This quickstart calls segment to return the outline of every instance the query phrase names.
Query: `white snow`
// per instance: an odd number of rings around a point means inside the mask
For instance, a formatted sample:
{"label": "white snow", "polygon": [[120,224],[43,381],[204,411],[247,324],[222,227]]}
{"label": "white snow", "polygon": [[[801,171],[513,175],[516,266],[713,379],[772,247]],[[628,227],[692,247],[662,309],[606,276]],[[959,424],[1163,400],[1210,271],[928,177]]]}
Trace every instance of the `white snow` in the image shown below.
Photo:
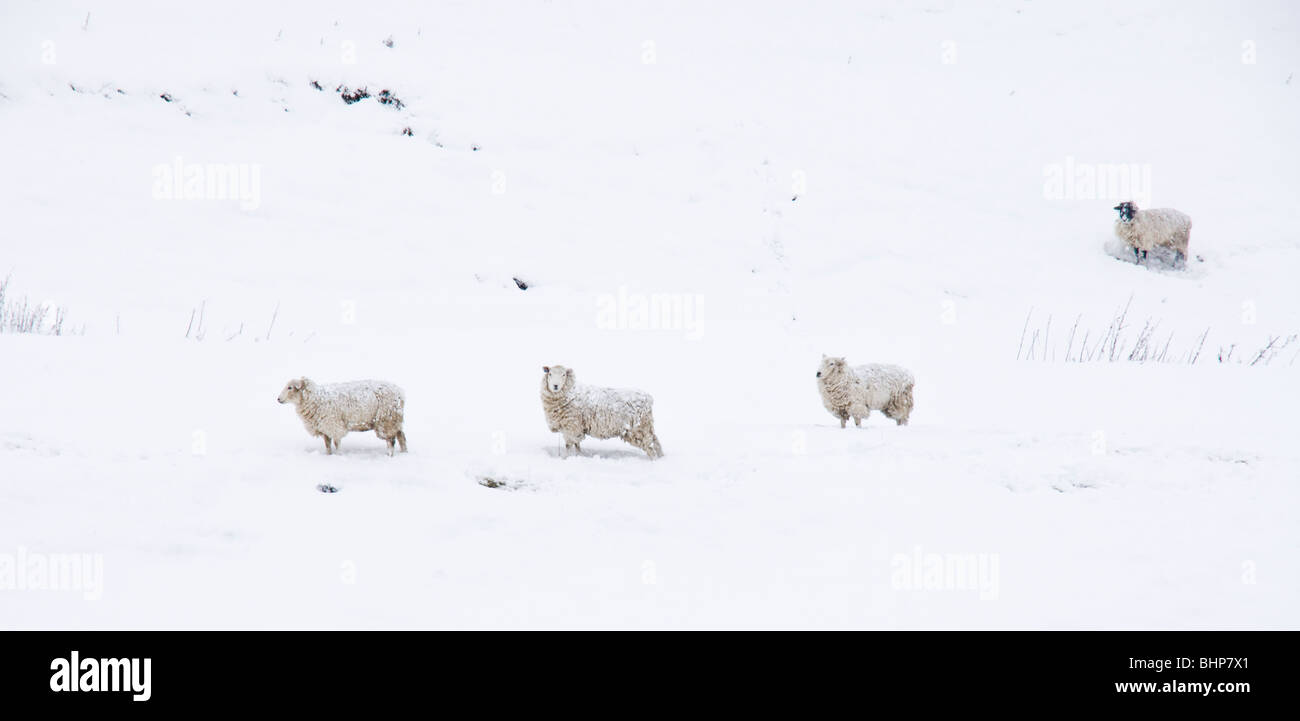
{"label": "white snow", "polygon": [[[1295,130],[1300,124],[1300,15],[1291,2],[1129,2],[611,3],[558,1],[499,4],[309,3],[7,3],[0,26],[0,134],[5,138],[0,273],[13,273],[9,292],[67,307],[64,337],[0,335],[0,628],[1300,628],[1300,450],[1295,443],[1300,341],[1251,366],[1258,350],[1300,332],[1300,213]],[[664,458],[653,462],[618,440],[584,442],[583,457],[564,459],[537,401],[538,371],[547,362],[574,366],[585,380],[652,392]],[[390,459],[374,434],[354,434],[330,457],[275,398],[285,380],[305,375],[324,383],[379,376],[403,387],[410,452]],[[1125,189],[1142,205],[1177,207],[1194,219],[1187,271],[1149,269],[1112,257],[1115,195],[1088,174],[1134,165],[1151,186]],[[916,407],[906,428],[877,415],[845,430],[822,409],[814,376],[822,354],[902,364],[916,375]],[[1065,362],[1072,323],[1092,347],[1128,302],[1127,344],[1150,318],[1169,358],[1186,359],[1208,330],[1198,363]],[[39,589],[28,561],[82,553],[102,560],[101,594]],[[341,102],[336,87],[392,91],[405,107]]]}

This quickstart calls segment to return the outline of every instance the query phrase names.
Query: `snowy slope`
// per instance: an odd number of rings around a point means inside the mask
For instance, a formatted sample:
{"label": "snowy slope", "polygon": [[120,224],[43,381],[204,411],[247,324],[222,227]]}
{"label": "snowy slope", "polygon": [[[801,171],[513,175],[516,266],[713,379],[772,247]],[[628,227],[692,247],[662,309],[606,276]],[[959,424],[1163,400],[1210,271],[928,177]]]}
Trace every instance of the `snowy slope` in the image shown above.
{"label": "snowy slope", "polygon": [[[182,9],[166,3],[53,4],[19,1],[0,9],[0,131],[7,140],[0,264],[13,292],[66,307],[72,336],[0,335],[0,627],[17,628],[435,627],[1296,628],[1300,598],[1300,463],[1291,408],[1300,397],[1299,341],[1251,366],[1258,350],[1300,332],[1297,129],[1300,125],[1300,15],[1289,2],[716,3],[514,2],[504,6],[313,3]],[[587,441],[584,457],[561,459],[536,397],[541,365],[571,365],[582,382],[650,391],[666,458],[652,463],[619,441]],[[390,460],[374,434],[350,434],[331,458],[274,397],[290,376],[328,381],[382,377],[405,387],[411,453]],[[1137,166],[1138,196],[1192,215],[1192,264],[1181,272],[1138,267],[1107,255],[1117,197],[1079,180],[1082,172]],[[900,429],[879,416],[845,431],[821,407],[813,375],[823,353],[907,365],[918,379],[912,425]],[[96,554],[103,562],[102,593],[5,590],[5,559],[25,554]],[[1086,331],[1092,345],[1126,303],[1129,345],[1149,318],[1175,362],[1068,362]],[[179,163],[183,170],[231,164],[249,180],[240,199],[166,198],[158,178]],[[907,572],[931,554],[949,571],[962,557],[984,564],[981,588]],[[338,87],[390,90],[404,106],[341,102]],[[664,329],[640,321],[638,304],[655,296],[676,304]]]}

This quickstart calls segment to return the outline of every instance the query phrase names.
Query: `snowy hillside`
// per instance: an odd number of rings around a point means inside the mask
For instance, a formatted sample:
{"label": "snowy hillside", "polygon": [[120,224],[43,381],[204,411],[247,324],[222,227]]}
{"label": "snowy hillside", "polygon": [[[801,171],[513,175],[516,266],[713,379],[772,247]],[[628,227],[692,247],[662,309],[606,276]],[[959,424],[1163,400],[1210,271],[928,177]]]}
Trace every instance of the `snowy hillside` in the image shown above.
{"label": "snowy hillside", "polygon": [[[64,310],[62,334],[0,333],[0,628],[1300,628],[1300,462],[1294,406],[1300,399],[1300,176],[1300,12],[1294,3],[985,1],[762,3],[593,2],[216,4],[12,2],[0,9],[0,136],[5,137],[0,272],[10,313],[22,300]],[[649,391],[665,457],[655,461],[619,440],[586,440],[581,457],[563,458],[537,397],[544,364],[574,367],[580,382]],[[391,459],[374,433],[351,433],[331,457],[275,394],[302,374],[323,382],[382,377],[404,387],[410,452]],[[814,376],[823,354],[906,365],[918,380],[910,425],[900,428],[878,414],[846,430],[822,407]],[[1190,263],[1182,270],[1134,265],[1112,239],[1118,201],[1178,209],[1193,217]],[[81,586],[43,578],[62,553],[93,560]]]}

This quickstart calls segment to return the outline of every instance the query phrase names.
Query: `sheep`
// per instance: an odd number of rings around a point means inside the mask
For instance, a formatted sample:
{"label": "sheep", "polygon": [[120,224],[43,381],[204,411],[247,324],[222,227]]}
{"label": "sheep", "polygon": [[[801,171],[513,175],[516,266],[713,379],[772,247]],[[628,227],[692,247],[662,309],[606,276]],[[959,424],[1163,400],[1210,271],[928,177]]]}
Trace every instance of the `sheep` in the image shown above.
{"label": "sheep", "polygon": [[648,394],[637,390],[604,388],[577,384],[574,370],[558,365],[544,367],[540,396],[549,431],[561,433],[565,443],[565,457],[572,451],[581,453],[580,442],[587,436],[602,439],[617,437],[646,452],[652,460],[663,456],[662,449],[654,431],[652,414],[653,398]]}
{"label": "sheep", "polygon": [[858,427],[872,410],[878,410],[901,426],[907,424],[913,405],[914,378],[909,371],[897,365],[873,364],[849,367],[843,357],[829,357],[823,354],[821,366],[816,375],[818,386],[824,407],[841,422],[841,428],[846,427],[848,418],[852,417]]}
{"label": "sheep", "polygon": [[1120,214],[1115,223],[1115,234],[1133,250],[1135,263],[1147,260],[1148,252],[1157,247],[1171,248],[1175,254],[1175,267],[1183,267],[1187,256],[1191,223],[1190,217],[1179,211],[1167,208],[1140,210],[1134,202],[1126,201],[1113,208]]}
{"label": "sheep", "polygon": [[303,377],[288,381],[278,398],[279,404],[293,403],[305,427],[311,435],[323,438],[327,454],[331,454],[338,449],[341,438],[349,432],[374,430],[377,436],[387,442],[389,457],[394,456],[395,444],[400,444],[401,452],[407,452],[407,442],[403,429],[404,393],[400,387],[384,381],[368,380],[331,384],[320,384]]}

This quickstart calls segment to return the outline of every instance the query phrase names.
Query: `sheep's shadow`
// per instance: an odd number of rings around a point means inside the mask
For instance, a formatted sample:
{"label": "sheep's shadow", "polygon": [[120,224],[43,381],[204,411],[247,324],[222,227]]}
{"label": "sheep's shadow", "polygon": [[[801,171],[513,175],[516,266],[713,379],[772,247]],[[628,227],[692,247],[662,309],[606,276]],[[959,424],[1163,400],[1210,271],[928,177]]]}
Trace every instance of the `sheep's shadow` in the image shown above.
{"label": "sheep's shadow", "polygon": [[1199,276],[1203,270],[1204,259],[1192,252],[1183,264],[1179,264],[1176,254],[1172,249],[1161,247],[1153,248],[1141,263],[1136,263],[1132,248],[1117,238],[1109,238],[1104,245],[1104,254],[1130,265],[1138,265],[1149,270],[1171,275]]}
{"label": "sheep's shadow", "polygon": [[545,453],[551,457],[560,459],[571,458],[592,458],[605,459],[638,458],[649,460],[648,456],[643,451],[627,449],[584,449],[576,453],[570,453],[566,456],[563,448],[552,447],[543,448]]}
{"label": "sheep's shadow", "polygon": [[845,426],[841,427],[838,423],[833,421],[828,423],[814,423],[810,425],[815,428],[840,431],[854,429],[860,430],[870,428],[893,428],[900,427],[895,421],[880,414],[877,418],[878,412],[873,412],[872,416],[863,420],[860,427],[851,421]]}
{"label": "sheep's shadow", "polygon": [[[327,454],[322,447],[313,446],[307,450],[309,455],[327,458],[342,457],[369,458],[388,458],[388,448],[384,446],[375,446],[375,447],[355,445],[349,448],[342,446],[331,454]],[[404,454],[397,452],[394,457]]]}

